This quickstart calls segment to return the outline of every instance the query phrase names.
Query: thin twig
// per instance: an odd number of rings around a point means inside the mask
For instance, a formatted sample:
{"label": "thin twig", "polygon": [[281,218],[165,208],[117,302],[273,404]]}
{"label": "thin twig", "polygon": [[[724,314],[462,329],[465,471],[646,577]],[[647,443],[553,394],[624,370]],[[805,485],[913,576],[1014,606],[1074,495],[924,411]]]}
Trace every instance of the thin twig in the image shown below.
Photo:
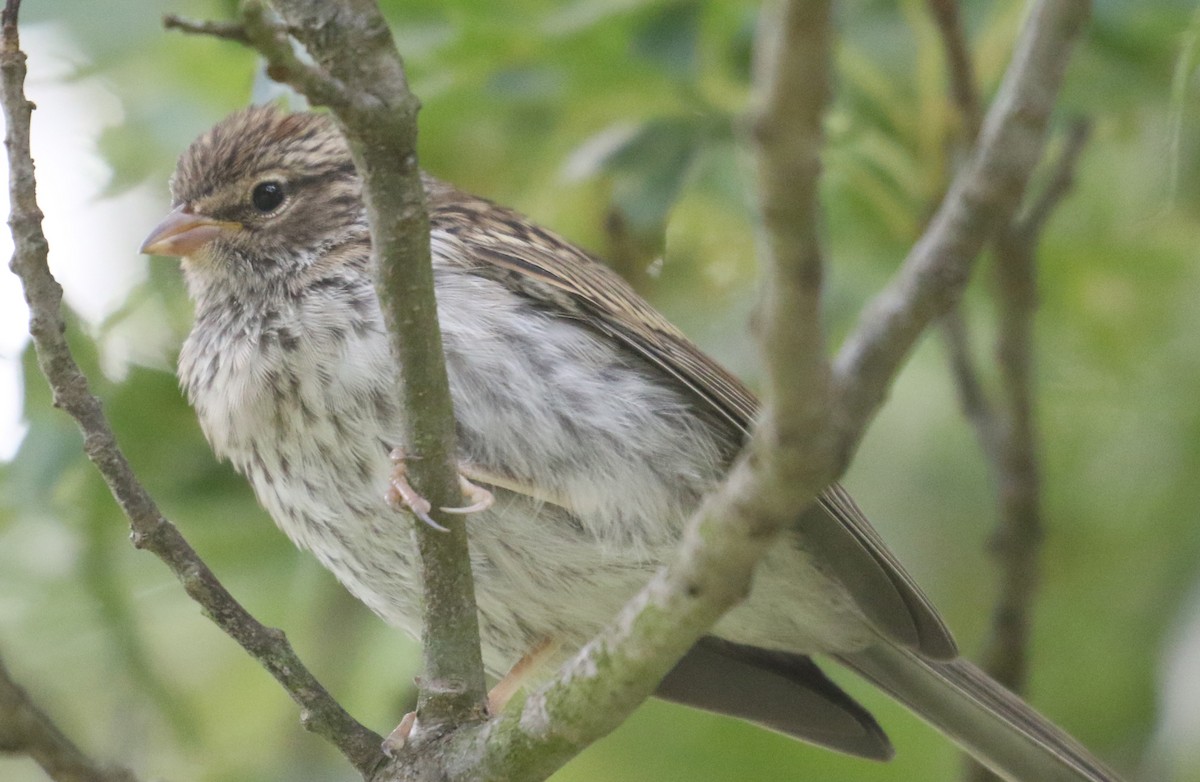
{"label": "thin twig", "polygon": [[250,45],[259,51],[267,60],[267,74],[274,80],[289,84],[308,97],[311,104],[328,106],[337,110],[347,110],[355,94],[347,90],[346,85],[321,68],[314,66],[297,56],[292,38],[288,30],[276,22],[271,13],[259,0],[244,0],[241,10],[241,21]]}
{"label": "thin twig", "polygon": [[[981,658],[983,668],[1016,693],[1024,690],[1032,611],[1038,579],[1038,557],[1042,532],[1036,429],[1033,422],[1032,333],[1035,305],[1035,255],[1042,225],[1054,203],[1066,192],[1074,159],[1083,143],[1075,133],[1056,169],[1055,177],[1032,208],[1019,218],[1014,216],[997,232],[993,243],[997,267],[999,320],[996,350],[1002,384],[1000,404],[994,404],[981,383],[970,346],[966,323],[956,304],[940,321],[960,404],[977,437],[997,487],[999,515],[991,546],[1000,566],[1000,586],[994,609],[991,636]],[[962,118],[967,143],[975,143],[980,124],[977,87],[956,0],[929,0],[929,7],[937,23],[945,51],[952,96]],[[968,755],[964,772],[967,782],[999,782],[999,777]]]}
{"label": "thin twig", "polygon": [[996,352],[1008,421],[1006,436],[1000,441],[1001,517],[993,544],[1002,572],[1001,588],[993,621],[993,634],[984,655],[985,668],[1009,688],[1020,691],[1025,683],[1030,615],[1038,573],[1037,558],[1042,532],[1033,385],[1032,325],[1037,304],[1036,283],[1036,250],[1047,218],[1070,190],[1074,169],[1088,136],[1086,123],[1076,122],[1053,169],[1053,176],[1038,199],[1011,227],[996,238],[996,261],[1000,306]]}
{"label": "thin twig", "polygon": [[165,29],[172,29],[187,33],[214,37],[249,45],[249,38],[244,25],[238,23],[219,21],[198,21],[185,18],[173,13],[163,15],[162,24]]}
{"label": "thin twig", "polygon": [[1042,531],[1033,386],[1033,317],[1037,305],[1036,282],[1036,250],[1047,218],[1070,190],[1075,166],[1088,137],[1087,123],[1076,122],[1053,169],[1053,175],[1040,196],[1022,216],[997,237],[995,245],[1000,308],[996,353],[1007,417],[1005,435],[998,444],[1001,515],[993,545],[1002,573],[991,638],[984,654],[984,666],[999,681],[1017,692],[1023,689],[1026,677],[1030,617],[1038,571],[1037,559]]}
{"label": "thin twig", "polygon": [[1082,30],[1090,9],[1089,0],[1042,0],[1034,4],[1026,20],[1005,79],[985,119],[973,157],[955,179],[933,219],[888,287],[875,297],[839,353],[833,368],[841,421],[841,446],[847,454],[857,445],[866,426],[885,397],[890,381],[929,322],[943,313],[961,296],[976,258],[986,241],[1013,216],[1044,147],[1047,124],[1074,44]]}
{"label": "thin twig", "polygon": [[[1086,121],[1074,122],[1047,184],[1037,199],[995,239],[995,254],[1000,312],[996,348],[1005,413],[1003,435],[989,455],[995,466],[999,488],[1000,513],[991,548],[1000,568],[999,592],[993,612],[990,636],[982,654],[982,668],[1016,693],[1024,690],[1028,675],[1028,653],[1034,600],[1040,575],[1039,557],[1043,535],[1037,429],[1035,424],[1033,324],[1037,301],[1036,278],[1036,254],[1043,228],[1053,211],[1071,189],[1076,164],[1090,134]],[[998,777],[968,757],[966,779],[970,782],[998,782]]]}
{"label": "thin twig", "polygon": [[[27,755],[40,765],[49,777],[58,782],[136,782],[136,777],[126,768],[102,766],[85,755],[32,700],[27,692],[15,682],[1,659],[0,662],[0,753]],[[9,0],[9,8],[16,4],[13,0]]]}
{"label": "thin twig", "polygon": [[1020,234],[1027,236],[1039,236],[1049,218],[1060,203],[1070,192],[1074,185],[1075,175],[1078,161],[1090,137],[1091,131],[1091,124],[1089,120],[1079,117],[1070,123],[1059,159],[1053,167],[1053,173],[1039,197],[1020,216],[1017,227]]}
{"label": "thin twig", "polygon": [[3,48],[0,70],[7,131],[11,210],[10,223],[15,249],[10,266],[22,281],[30,312],[30,329],[40,366],[51,387],[55,405],[74,417],[83,435],[85,453],[95,465],[130,522],[134,545],[152,551],[168,565],[203,611],[276,677],[302,708],[306,727],[332,740],[360,771],[372,767],[379,756],[379,737],[356,722],[330,696],[303,665],[281,632],[256,621],[227,591],[172,524],[165,519],[128,464],[83,373],[74,360],[64,336],[65,326],[61,309],[62,290],[47,267],[48,245],[41,227],[42,214],[36,202],[34,169],[29,147],[32,105],[24,96],[25,56],[19,47],[15,3],[10,3],[5,16]]}
{"label": "thin twig", "polygon": [[[947,351],[961,409],[974,431],[982,451],[988,458],[989,466],[994,466],[1002,424],[999,415],[982,382],[972,349],[969,324],[961,311],[961,302],[955,302],[939,320],[939,326]],[[969,49],[958,0],[928,0],[927,4],[937,25],[945,59],[951,97],[958,111],[963,131],[960,147],[968,149],[976,143],[982,120],[982,112],[974,65]]]}
{"label": "thin twig", "polygon": [[997,453],[998,443],[1001,436],[1001,423],[982,383],[971,346],[969,331],[960,307],[956,305],[939,319],[939,326],[947,351],[960,407],[976,435],[981,451],[988,456],[991,464],[991,455]]}
{"label": "thin twig", "polygon": [[950,92],[963,122],[964,136],[969,144],[974,142],[978,135],[983,115],[975,75],[975,71],[962,21],[958,0],[928,0],[928,5],[938,27],[946,58],[947,73],[951,87]]}

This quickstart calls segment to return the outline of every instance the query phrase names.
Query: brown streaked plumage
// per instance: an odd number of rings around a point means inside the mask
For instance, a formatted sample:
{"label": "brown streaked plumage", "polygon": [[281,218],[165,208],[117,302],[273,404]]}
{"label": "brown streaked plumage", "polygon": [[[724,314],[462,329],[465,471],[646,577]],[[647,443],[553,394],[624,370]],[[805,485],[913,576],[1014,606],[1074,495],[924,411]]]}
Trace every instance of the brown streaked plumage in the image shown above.
{"label": "brown streaked plumage", "polygon": [[[594,634],[673,552],[685,520],[728,467],[756,414],[754,397],[596,259],[516,213],[427,177],[435,281],[464,474],[489,482],[497,502],[469,519],[485,664],[499,675],[529,650],[552,642],[562,658]],[[198,139],[182,157],[174,181],[175,211],[148,239],[143,250],[181,255],[197,319],[180,357],[180,377],[214,451],[244,473],[279,526],[385,620],[416,635],[419,618],[410,527],[383,499],[392,447],[402,446],[393,367],[371,281],[369,237],[359,183],[342,138],[328,119],[259,108],[238,112]],[[751,592],[663,681],[661,696],[749,720],[843,752],[884,760],[893,751],[874,718],[822,674],[809,655],[827,654],[866,676],[1010,780],[1115,780],[1084,749],[968,663],[957,661],[954,642],[932,606],[842,488],[833,485],[767,555]]]}

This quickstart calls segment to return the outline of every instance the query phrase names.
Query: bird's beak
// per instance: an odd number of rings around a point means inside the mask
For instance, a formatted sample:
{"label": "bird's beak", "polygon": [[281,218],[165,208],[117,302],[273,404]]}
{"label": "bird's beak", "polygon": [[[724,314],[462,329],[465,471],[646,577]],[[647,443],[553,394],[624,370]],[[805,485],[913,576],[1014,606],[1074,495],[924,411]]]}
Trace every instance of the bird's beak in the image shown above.
{"label": "bird's beak", "polygon": [[140,248],[140,252],[147,254],[179,257],[192,255],[203,246],[223,232],[229,232],[240,228],[239,223],[216,220],[189,212],[185,203],[171,211],[150,233]]}

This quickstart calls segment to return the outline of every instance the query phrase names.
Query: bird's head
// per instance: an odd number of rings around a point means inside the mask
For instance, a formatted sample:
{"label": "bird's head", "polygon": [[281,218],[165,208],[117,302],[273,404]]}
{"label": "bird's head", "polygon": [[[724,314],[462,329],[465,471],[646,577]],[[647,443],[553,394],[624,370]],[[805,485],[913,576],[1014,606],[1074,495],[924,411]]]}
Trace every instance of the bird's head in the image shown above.
{"label": "bird's head", "polygon": [[244,283],[281,281],[302,271],[342,245],[369,241],[361,194],[361,184],[343,136],[328,116],[309,113],[285,113],[270,107],[251,107],[232,114],[194,141],[180,159],[172,180],[173,210],[152,230],[140,249],[143,253],[181,257],[190,281],[205,286],[219,280]]}

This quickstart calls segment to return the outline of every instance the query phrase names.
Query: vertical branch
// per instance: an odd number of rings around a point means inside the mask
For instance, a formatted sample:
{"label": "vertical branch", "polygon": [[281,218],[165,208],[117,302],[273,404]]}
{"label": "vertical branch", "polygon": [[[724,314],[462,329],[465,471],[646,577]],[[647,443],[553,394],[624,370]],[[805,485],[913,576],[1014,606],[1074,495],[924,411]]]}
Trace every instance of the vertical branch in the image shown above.
{"label": "vertical branch", "polygon": [[984,667],[999,681],[1019,693],[1024,687],[1027,675],[1027,655],[1030,619],[1038,578],[1038,556],[1042,532],[1038,441],[1035,416],[1033,324],[1037,305],[1036,264],[1037,247],[1046,219],[1070,189],[1075,165],[1088,137],[1087,123],[1077,122],[1071,127],[1065,147],[1055,164],[1053,178],[1033,206],[996,238],[995,249],[1000,311],[996,349],[1005,414],[1004,430],[994,453],[999,485],[1000,519],[992,543],[1001,568],[1001,582],[990,639],[983,656]]}
{"label": "vertical branch", "polygon": [[978,443],[990,469],[995,467],[993,455],[997,453],[999,439],[1002,433],[1002,423],[982,382],[972,349],[969,330],[960,305],[956,304],[939,320],[939,328],[946,347],[950,369],[961,410],[974,432]]}
{"label": "vertical branch", "polygon": [[[762,225],[761,238],[765,283],[760,301],[761,329],[766,371],[763,419],[772,423],[760,431],[792,445],[818,438],[823,441],[794,451],[797,457],[829,453],[830,382],[821,319],[822,258],[820,249],[818,195],[823,110],[829,98],[831,51],[829,2],[786,2],[765,7],[760,20],[753,103],[750,114],[755,149]],[[792,475],[808,476],[812,468],[790,460],[785,469]]]}
{"label": "vertical branch", "polygon": [[972,144],[979,134],[982,118],[982,110],[975,75],[975,71],[962,21],[959,0],[927,0],[930,11],[938,27],[946,59],[947,73],[951,87],[951,95],[963,122],[964,138]]}
{"label": "vertical branch", "polygon": [[[455,464],[455,427],[437,315],[430,255],[429,222],[416,154],[418,100],[412,93],[387,24],[374,0],[273,0],[285,27],[273,29],[254,0],[245,4],[243,17],[252,41],[271,61],[273,76],[290,82],[315,104],[329,105],[344,131],[363,181],[377,278],[376,287],[400,372],[400,397],[404,408],[405,446],[411,458],[407,469],[413,485],[436,508],[462,505]],[[465,520],[434,512],[445,533],[417,523],[416,536],[422,564],[424,667],[418,711],[426,728],[476,721],[485,715],[486,694]],[[317,62],[314,69],[295,60],[286,36],[294,36]]]}
{"label": "vertical branch", "polygon": [[[961,310],[961,302],[955,302],[941,319],[939,325],[948,354],[951,371],[963,413],[974,430],[981,449],[992,467],[1002,424],[982,382],[972,350],[968,324]],[[962,127],[960,146],[968,148],[976,143],[982,120],[982,110],[974,66],[961,16],[959,0],[927,0],[927,4],[937,26],[943,49],[951,98],[958,111]]]}
{"label": "vertical branch", "polygon": [[[1076,122],[1072,128],[1063,151],[1055,165],[1053,178],[1035,204],[999,234],[994,242],[999,311],[996,357],[1000,375],[1003,415],[996,417],[1001,425],[997,439],[987,453],[998,486],[999,518],[990,545],[999,566],[999,588],[992,616],[991,631],[981,657],[981,666],[1000,682],[1015,692],[1024,691],[1028,676],[1028,653],[1034,603],[1040,576],[1039,557],[1044,530],[1041,507],[1041,477],[1038,454],[1039,448],[1035,418],[1033,325],[1037,305],[1036,258],[1041,231],[1051,212],[1070,189],[1075,164],[1089,135],[1086,123]],[[967,758],[965,778],[968,782],[1000,782],[998,777],[975,760]]]}

